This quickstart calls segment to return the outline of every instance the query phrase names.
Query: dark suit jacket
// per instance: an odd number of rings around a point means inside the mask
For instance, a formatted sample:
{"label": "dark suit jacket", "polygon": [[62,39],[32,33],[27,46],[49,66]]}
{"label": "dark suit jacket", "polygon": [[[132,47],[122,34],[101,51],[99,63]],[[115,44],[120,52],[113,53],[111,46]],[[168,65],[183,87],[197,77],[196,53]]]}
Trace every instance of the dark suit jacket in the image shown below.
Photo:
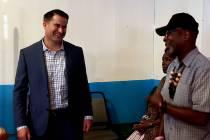
{"label": "dark suit jacket", "polygon": [[[48,123],[50,104],[48,90],[48,81],[44,55],[42,41],[39,41],[28,47],[21,50],[16,74],[14,90],[14,112],[16,125],[17,127],[25,125],[29,126],[34,131],[35,135],[39,136],[43,135],[46,130]],[[66,63],[66,75],[68,90],[68,94],[69,112],[76,123],[82,127],[84,116],[92,115],[91,100],[89,92],[89,88],[87,78],[83,52],[81,48],[69,43],[65,41],[63,43],[64,47]]]}

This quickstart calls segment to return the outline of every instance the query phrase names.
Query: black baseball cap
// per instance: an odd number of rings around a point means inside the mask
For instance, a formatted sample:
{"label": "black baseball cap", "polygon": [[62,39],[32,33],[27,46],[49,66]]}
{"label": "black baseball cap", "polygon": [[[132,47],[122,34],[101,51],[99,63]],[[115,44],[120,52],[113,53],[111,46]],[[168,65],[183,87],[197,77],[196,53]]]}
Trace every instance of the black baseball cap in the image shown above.
{"label": "black baseball cap", "polygon": [[199,24],[196,21],[190,14],[186,13],[176,13],[178,14],[174,14],[171,18],[167,25],[156,29],[156,33],[161,36],[164,36],[165,35],[167,31],[175,29],[179,27],[185,29],[187,29],[193,31],[198,34],[199,30],[198,32],[198,28]]}

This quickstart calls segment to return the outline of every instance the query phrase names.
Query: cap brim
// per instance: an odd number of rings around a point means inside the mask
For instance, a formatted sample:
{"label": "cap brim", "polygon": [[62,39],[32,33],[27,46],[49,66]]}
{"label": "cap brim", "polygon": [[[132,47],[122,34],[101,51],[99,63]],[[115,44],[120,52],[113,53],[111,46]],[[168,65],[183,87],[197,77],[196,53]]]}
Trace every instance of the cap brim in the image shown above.
{"label": "cap brim", "polygon": [[156,33],[160,36],[165,36],[166,32],[168,31],[168,27],[166,26],[164,26],[156,29]]}

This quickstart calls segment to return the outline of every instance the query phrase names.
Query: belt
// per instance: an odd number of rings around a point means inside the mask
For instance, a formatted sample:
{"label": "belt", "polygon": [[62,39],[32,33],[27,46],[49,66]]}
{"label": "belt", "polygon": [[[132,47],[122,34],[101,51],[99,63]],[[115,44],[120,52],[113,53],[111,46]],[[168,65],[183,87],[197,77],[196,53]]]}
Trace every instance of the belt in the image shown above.
{"label": "belt", "polygon": [[56,108],[58,109],[54,109],[49,111],[50,115],[55,117],[58,116],[62,116],[67,115],[69,111],[68,108]]}

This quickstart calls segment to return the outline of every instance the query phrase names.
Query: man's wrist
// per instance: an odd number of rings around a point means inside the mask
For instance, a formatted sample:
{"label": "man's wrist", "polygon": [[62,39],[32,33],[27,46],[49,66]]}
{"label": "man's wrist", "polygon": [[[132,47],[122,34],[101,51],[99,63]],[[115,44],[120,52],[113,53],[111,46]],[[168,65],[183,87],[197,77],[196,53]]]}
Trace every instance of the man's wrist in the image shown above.
{"label": "man's wrist", "polygon": [[93,116],[85,116],[84,119],[87,120],[93,120]]}
{"label": "man's wrist", "polygon": [[22,129],[27,128],[27,126],[25,125],[23,126],[17,127],[17,131],[18,131]]}
{"label": "man's wrist", "polygon": [[164,140],[164,136],[159,136],[155,137],[155,139],[153,140]]}

